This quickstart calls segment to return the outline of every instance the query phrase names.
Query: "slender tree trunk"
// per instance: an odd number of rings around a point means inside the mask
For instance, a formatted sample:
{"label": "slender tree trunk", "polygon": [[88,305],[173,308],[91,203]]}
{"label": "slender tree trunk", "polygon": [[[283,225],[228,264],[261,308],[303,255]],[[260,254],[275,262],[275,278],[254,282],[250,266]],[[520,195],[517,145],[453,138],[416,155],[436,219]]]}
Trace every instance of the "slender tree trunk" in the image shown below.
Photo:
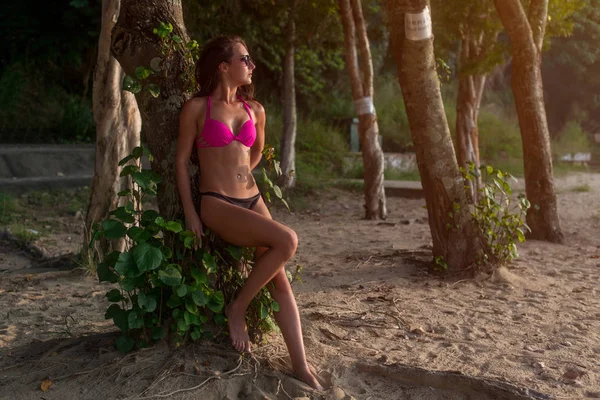
{"label": "slender tree trunk", "polygon": [[[383,185],[384,159],[382,150],[379,144],[379,133],[375,109],[373,105],[373,71],[371,54],[360,0],[339,0],[340,14],[344,32],[346,56],[346,62],[351,81],[352,93],[359,119],[359,134],[364,166],[364,188],[366,219],[386,218],[387,214],[385,193]],[[361,81],[356,44],[356,36],[358,38],[361,54],[363,79]]]}
{"label": "slender tree trunk", "polygon": [[283,187],[290,188],[294,186],[296,178],[295,155],[295,146],[297,122],[295,86],[295,69],[294,65],[295,47],[295,19],[297,0],[291,0],[291,4],[288,21],[286,43],[286,52],[283,65],[283,104],[284,108],[283,123],[283,132],[281,142],[281,167],[283,174]]}
{"label": "slender tree trunk", "polygon": [[443,105],[433,49],[433,39],[411,40],[405,37],[405,13],[421,13],[427,5],[427,0],[388,0],[385,4],[389,15],[393,48],[398,65],[398,74],[416,153],[417,162],[424,190],[433,244],[433,255],[441,258],[447,263],[449,270],[459,271],[469,267],[481,260],[488,250],[471,215],[463,180],[459,170]]}
{"label": "slender tree trunk", "polygon": [[[166,0],[129,0],[122,3],[121,10],[112,35],[112,52],[128,75],[134,76],[136,67],[143,66],[157,70],[148,80],[158,84],[161,89],[159,98],[152,98],[145,90],[136,95],[140,107],[145,140],[154,157],[150,167],[162,177],[157,197],[160,213],[167,220],[181,218],[183,213],[176,184],[175,171],[176,142],[178,134],[178,119],[181,106],[189,97],[188,91],[190,83],[182,76],[191,66],[182,51],[175,50],[165,55],[161,51],[161,43],[159,37],[152,31],[162,22],[170,22],[173,26],[173,33],[179,36],[185,42],[189,41],[184,24],[180,1]],[[197,168],[192,167],[190,176],[193,182],[197,182]]]}
{"label": "slender tree trunk", "polygon": [[541,69],[541,47],[547,10],[547,0],[531,0],[532,15],[539,19],[532,22],[535,27],[533,31],[519,0],[495,0],[496,7],[511,42],[513,59],[511,84],[516,105],[523,145],[525,180],[527,197],[532,205],[527,214],[527,223],[531,229],[530,238],[559,243],[564,242],[564,237],[560,226],[553,177],[553,170],[549,135],[544,104]]}
{"label": "slender tree trunk", "polygon": [[[102,0],[102,21],[99,42],[97,62],[94,74],[93,91],[93,111],[96,128],[95,173],[92,185],[90,200],[85,223],[84,250],[89,242],[94,225],[107,217],[109,212],[117,206],[118,200],[117,193],[128,186],[128,182],[119,177],[118,162],[132,151],[134,147],[139,145],[140,137],[141,120],[136,100],[134,95],[121,89],[121,85],[124,75],[122,68],[110,52],[111,34],[116,19],[119,14],[120,0]],[[105,238],[96,249],[102,255],[107,253],[111,245]],[[112,241],[112,246],[116,250],[122,250],[124,243],[124,239]]]}

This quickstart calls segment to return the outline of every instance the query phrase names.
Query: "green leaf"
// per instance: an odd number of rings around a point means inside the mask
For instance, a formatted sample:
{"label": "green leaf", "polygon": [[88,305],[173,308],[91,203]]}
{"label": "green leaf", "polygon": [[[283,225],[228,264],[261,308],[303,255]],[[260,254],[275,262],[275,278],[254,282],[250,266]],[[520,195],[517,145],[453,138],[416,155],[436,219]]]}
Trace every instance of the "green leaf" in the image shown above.
{"label": "green leaf", "polygon": [[135,263],[135,260],[130,252],[124,252],[120,254],[118,259],[115,265],[116,272],[123,276],[131,278],[138,276],[140,273]]}
{"label": "green leaf", "polygon": [[134,78],[128,75],[124,77],[122,85],[122,90],[128,91],[134,94],[141,92],[142,88],[141,84]]}
{"label": "green leaf", "polygon": [[136,146],[132,151],[132,155],[137,159],[141,158],[144,152],[142,146]]}
{"label": "green leaf", "polygon": [[187,50],[192,50],[197,48],[198,46],[198,44],[196,40],[192,40],[189,42],[187,42],[185,46]]}
{"label": "green leaf", "polygon": [[519,228],[516,229],[518,239],[521,243],[526,241],[524,240],[526,240],[524,232]]}
{"label": "green leaf", "polygon": [[168,221],[164,226],[166,229],[175,233],[178,233],[182,231],[183,229],[180,223],[176,221]]}
{"label": "green leaf", "polygon": [[123,298],[123,297],[120,290],[118,289],[114,289],[106,293],[105,297],[107,298],[109,302],[120,302]]}
{"label": "green leaf", "polygon": [[263,319],[267,318],[269,315],[267,308],[262,304],[261,303],[260,312],[260,318]]}
{"label": "green leaf", "polygon": [[205,286],[208,281],[208,278],[205,273],[200,270],[200,268],[193,267],[190,271],[190,273],[195,280],[200,284],[204,284]]}
{"label": "green leaf", "polygon": [[243,251],[243,248],[239,246],[234,246],[230,245],[225,249],[234,259],[238,261],[241,259]]}
{"label": "green leaf", "polygon": [[161,90],[160,86],[156,84],[148,84],[146,87],[148,91],[154,98],[158,98],[160,94]]}
{"label": "green leaf", "polygon": [[210,274],[215,273],[217,269],[216,262],[213,256],[207,252],[206,251],[203,255],[202,263],[208,274]]}
{"label": "green leaf", "polygon": [[116,194],[120,197],[123,197],[128,195],[132,192],[131,191],[130,189],[126,189],[126,190],[121,191]]}
{"label": "green leaf", "polygon": [[173,35],[172,38],[173,41],[178,44],[182,43],[183,41],[181,37],[177,35]]}
{"label": "green leaf", "polygon": [[202,290],[197,290],[192,293],[192,299],[197,306],[204,307],[208,302],[208,300],[205,294]]}
{"label": "green leaf", "polygon": [[184,311],[184,321],[185,321],[187,325],[192,325],[194,321],[194,315],[189,312],[190,311],[186,311],[188,310]]}
{"label": "green leaf", "polygon": [[126,310],[119,309],[119,311],[115,313],[112,318],[116,326],[124,332],[128,331],[129,330],[128,319],[128,314]]}
{"label": "green leaf", "polygon": [[163,258],[164,260],[168,260],[172,258],[173,254],[172,250],[168,247],[162,247],[161,250],[163,254]]}
{"label": "green leaf", "polygon": [[138,171],[139,171],[139,167],[136,165],[126,165],[122,170],[120,174],[120,177],[128,176]]}
{"label": "green leaf", "polygon": [[187,293],[187,286],[184,284],[180,285],[182,286],[177,287],[176,292],[179,297],[184,297]]}
{"label": "green leaf", "polygon": [[227,320],[226,316],[224,314],[218,313],[216,315],[215,313],[213,319],[218,326],[223,326],[226,324]]}
{"label": "green leaf", "polygon": [[156,341],[163,339],[165,335],[164,328],[162,327],[154,327],[152,330],[152,339]]}
{"label": "green leaf", "polygon": [[136,242],[144,242],[151,238],[151,236],[149,232],[145,229],[137,226],[132,226],[134,227],[129,228],[127,232],[127,236],[128,236],[133,240]]}
{"label": "green leaf", "polygon": [[167,306],[170,308],[174,308],[179,306],[183,303],[181,303],[181,298],[179,298],[174,292],[170,297],[167,302]]}
{"label": "green leaf", "polygon": [[224,297],[222,292],[215,292],[210,298],[209,303],[208,301],[207,307],[212,311],[216,313],[218,313],[222,311],[224,304]]}
{"label": "green leaf", "polygon": [[129,329],[135,329],[142,328],[144,324],[143,323],[143,319],[139,313],[135,310],[130,310],[128,316],[128,323]]}
{"label": "green leaf", "polygon": [[110,239],[118,239],[126,235],[127,228],[119,221],[111,219],[106,220],[102,223],[103,233],[104,231],[104,236]]}
{"label": "green leaf", "polygon": [[124,335],[123,335],[116,339],[115,344],[115,345],[119,352],[123,353],[127,353],[134,349],[135,343],[134,339],[128,336]]}
{"label": "green leaf", "polygon": [[154,312],[157,306],[157,301],[156,297],[152,294],[147,294],[141,291],[138,294],[138,304],[141,309],[146,312]]}
{"label": "green leaf", "polygon": [[126,277],[122,279],[119,283],[120,287],[124,290],[128,292],[130,292],[137,288],[142,287],[145,283],[145,277],[142,275],[135,277]]}
{"label": "green leaf", "polygon": [[280,199],[286,207],[289,212],[290,210],[290,208],[286,200],[282,198]]}
{"label": "green leaf", "polygon": [[136,77],[141,80],[147,79],[153,72],[152,70],[143,66],[138,66],[137,68],[136,66],[135,73]]}
{"label": "green leaf", "polygon": [[278,302],[274,301],[271,303],[271,307],[274,312],[278,312],[280,311],[280,307]]}
{"label": "green leaf", "polygon": [[201,333],[199,329],[197,328],[194,328],[190,334],[191,339],[194,340],[199,340],[201,337]]}
{"label": "green leaf", "polygon": [[164,283],[169,286],[176,286],[181,285],[182,277],[178,269],[171,265],[170,265],[164,270],[159,270],[159,279]]}
{"label": "green leaf", "polygon": [[184,247],[188,249],[192,249],[196,244],[198,242],[199,242],[196,237],[194,237],[188,236],[184,238]]}
{"label": "green leaf", "polygon": [[113,304],[109,306],[105,314],[105,319],[110,319],[117,315],[122,311],[123,311],[119,305],[117,304]]}
{"label": "green leaf", "polygon": [[277,185],[273,185],[273,190],[277,198],[281,199],[283,196],[282,192],[279,186]]}
{"label": "green leaf", "polygon": [[163,259],[163,255],[160,249],[155,247],[151,245],[146,242],[143,242],[133,247],[131,251],[140,272],[144,272],[149,270],[153,270],[159,267]]}
{"label": "green leaf", "polygon": [[184,319],[183,318],[177,320],[177,326],[178,330],[184,332],[188,330],[189,328],[190,327],[186,324]]}
{"label": "green leaf", "polygon": [[196,304],[193,300],[194,299],[187,298],[185,304],[186,310],[193,314],[195,314],[198,312],[198,308]]}
{"label": "green leaf", "polygon": [[118,277],[109,267],[105,262],[103,262],[97,265],[97,273],[99,281],[100,282],[107,282],[114,283],[118,282]]}
{"label": "green leaf", "polygon": [[492,174],[494,170],[492,166],[491,165],[487,165],[486,169],[488,173],[488,174]]}
{"label": "green leaf", "polygon": [[134,222],[135,220],[133,216],[127,211],[125,207],[122,206],[111,212],[112,216],[113,215],[124,223],[128,223],[130,224]]}
{"label": "green leaf", "polygon": [[135,158],[134,155],[130,154],[119,161],[118,166],[122,166],[126,164],[130,160]]}

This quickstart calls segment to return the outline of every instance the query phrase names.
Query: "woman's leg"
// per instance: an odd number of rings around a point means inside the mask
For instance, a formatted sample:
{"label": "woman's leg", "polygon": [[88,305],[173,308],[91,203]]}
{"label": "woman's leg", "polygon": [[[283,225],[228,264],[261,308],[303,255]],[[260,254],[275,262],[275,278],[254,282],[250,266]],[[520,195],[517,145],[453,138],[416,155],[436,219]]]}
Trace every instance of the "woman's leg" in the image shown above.
{"label": "woman's leg", "polygon": [[222,200],[209,196],[204,196],[202,200],[201,219],[204,224],[224,240],[233,244],[245,247],[263,247],[268,249],[255,261],[255,265],[235,300],[228,306],[227,313],[230,336],[234,347],[239,351],[250,351],[250,343],[245,322],[246,311],[251,301],[261,289],[281,271],[286,261],[294,255],[297,245],[297,237],[294,231],[289,228],[258,213],[228,203]]}
{"label": "woman's leg", "polygon": [[[272,284],[266,285],[273,299],[279,303],[280,311],[274,313],[275,320],[280,328],[290,355],[293,370],[299,377],[315,389],[322,390],[322,388],[310,370],[306,358],[302,334],[301,324],[298,309],[291,286],[287,278],[284,267],[282,268],[271,281]],[[271,215],[263,200],[261,198],[252,210],[270,219]],[[264,247],[257,247],[254,259],[258,260],[269,249]]]}

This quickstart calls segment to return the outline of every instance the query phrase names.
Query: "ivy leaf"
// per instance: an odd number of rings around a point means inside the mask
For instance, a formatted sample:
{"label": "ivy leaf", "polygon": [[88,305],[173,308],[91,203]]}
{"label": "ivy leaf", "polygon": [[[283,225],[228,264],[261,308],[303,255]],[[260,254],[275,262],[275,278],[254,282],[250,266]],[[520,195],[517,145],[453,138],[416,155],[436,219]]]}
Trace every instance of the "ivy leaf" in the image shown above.
{"label": "ivy leaf", "polygon": [[202,263],[208,274],[210,274],[215,273],[217,268],[215,259],[212,255],[206,252],[203,255]]}
{"label": "ivy leaf", "polygon": [[226,250],[234,259],[238,261],[241,259],[243,251],[243,248],[239,246],[228,246],[226,249]]}
{"label": "ivy leaf", "polygon": [[146,312],[154,312],[157,306],[157,300],[155,296],[151,294],[146,294],[145,292],[141,291],[138,294],[138,304],[141,309]]}
{"label": "ivy leaf", "polygon": [[143,80],[148,78],[153,72],[152,70],[143,66],[137,66],[135,70],[135,74],[137,78]]}
{"label": "ivy leaf", "polygon": [[128,75],[126,75],[123,80],[122,85],[122,90],[128,91],[134,94],[135,94],[139,93],[142,89],[142,87],[140,83],[134,78]]}
{"label": "ivy leaf", "polygon": [[127,353],[131,351],[134,347],[135,343],[134,339],[128,336],[124,335],[121,335],[115,342],[116,348],[122,353]]}
{"label": "ivy leaf", "polygon": [[120,290],[118,289],[114,289],[106,293],[105,297],[107,298],[109,302],[120,302],[123,298]]}
{"label": "ivy leaf", "polygon": [[128,316],[128,323],[129,329],[135,329],[142,328],[143,326],[143,320],[140,314],[135,310],[130,310]]}
{"label": "ivy leaf", "polygon": [[164,228],[175,233],[178,233],[182,231],[183,229],[180,223],[176,221],[168,221],[164,226]]}
{"label": "ivy leaf", "polygon": [[126,165],[122,170],[119,176],[122,177],[130,175],[135,172],[139,171],[139,167],[136,165]]}
{"label": "ivy leaf", "polygon": [[180,285],[182,286],[177,287],[176,292],[179,297],[184,297],[187,293],[187,286],[184,284]]}
{"label": "ivy leaf", "polygon": [[274,312],[278,312],[280,311],[280,307],[278,302],[274,301],[271,303],[271,307]]}
{"label": "ivy leaf", "polygon": [[190,334],[191,339],[193,340],[197,340],[201,338],[201,333],[199,329],[198,328],[194,328]]}
{"label": "ivy leaf", "polygon": [[138,276],[139,272],[134,259],[130,252],[124,252],[120,254],[118,259],[115,265],[115,269],[120,275],[131,278]]}
{"label": "ivy leaf", "polygon": [[106,282],[115,283],[118,281],[118,277],[109,267],[105,262],[103,262],[97,265],[97,273],[99,281],[100,282]]}
{"label": "ivy leaf", "polygon": [[129,228],[127,232],[127,236],[131,237],[130,238],[136,242],[144,242],[151,238],[151,234],[145,229],[137,226],[132,226],[134,227]]}
{"label": "ivy leaf", "polygon": [[149,270],[153,270],[159,267],[163,259],[161,250],[151,245],[146,242],[143,242],[133,247],[131,251],[140,272],[144,272]]}
{"label": "ivy leaf", "polygon": [[154,327],[152,330],[152,339],[156,341],[161,340],[165,335],[164,328],[162,327]]}
{"label": "ivy leaf", "polygon": [[265,305],[261,304],[260,311],[260,318],[263,319],[267,318],[269,314],[267,308],[266,309]]}
{"label": "ivy leaf", "polygon": [[190,272],[191,275],[195,280],[198,284],[206,284],[207,282],[207,277],[199,268],[193,267],[192,268]]}
{"label": "ivy leaf", "polygon": [[183,41],[181,37],[177,35],[173,35],[172,38],[173,41],[178,44],[182,43]]}
{"label": "ivy leaf", "polygon": [[178,269],[171,265],[164,270],[159,270],[159,279],[164,283],[169,286],[176,286],[181,285],[182,277]]}
{"label": "ivy leaf", "polygon": [[133,216],[127,211],[125,207],[121,206],[122,207],[119,207],[110,213],[113,215],[118,219],[125,223],[129,223],[130,224],[134,222],[135,220]]}
{"label": "ivy leaf", "polygon": [[148,91],[154,98],[158,98],[160,94],[161,90],[160,86],[156,84],[148,84],[146,87]]}
{"label": "ivy leaf", "polygon": [[102,223],[102,227],[104,234],[104,236],[110,239],[118,239],[126,235],[127,228],[119,221],[111,219],[106,220]]}
{"label": "ivy leaf", "polygon": [[208,300],[205,294],[202,290],[197,290],[192,293],[192,299],[197,306],[204,307],[208,302]]}
{"label": "ivy leaf", "polygon": [[121,307],[117,304],[112,304],[112,305],[108,307],[107,311],[105,313],[105,319],[110,319],[117,315],[121,311],[122,311]]}
{"label": "ivy leaf", "polygon": [[196,304],[193,300],[193,299],[188,298],[185,303],[186,310],[193,314],[196,314],[198,311],[198,307]]}
{"label": "ivy leaf", "polygon": [[122,166],[126,164],[129,161],[134,158],[135,158],[134,155],[130,154],[119,161],[118,166]]}

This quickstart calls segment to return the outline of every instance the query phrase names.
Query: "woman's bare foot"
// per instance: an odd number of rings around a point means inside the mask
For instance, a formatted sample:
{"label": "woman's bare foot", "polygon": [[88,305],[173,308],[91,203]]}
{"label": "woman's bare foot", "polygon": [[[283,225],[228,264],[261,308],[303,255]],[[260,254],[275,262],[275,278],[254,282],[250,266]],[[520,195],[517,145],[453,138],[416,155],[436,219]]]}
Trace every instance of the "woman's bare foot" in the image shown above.
{"label": "woman's bare foot", "polygon": [[306,383],[314,389],[318,391],[323,391],[325,390],[319,382],[311,371],[307,365],[307,367],[294,369],[294,372],[297,377]]}
{"label": "woman's bare foot", "polygon": [[245,321],[245,310],[240,310],[235,307],[234,304],[230,304],[226,309],[226,314],[228,321],[229,334],[234,348],[241,352],[251,352],[251,346],[246,324]]}

